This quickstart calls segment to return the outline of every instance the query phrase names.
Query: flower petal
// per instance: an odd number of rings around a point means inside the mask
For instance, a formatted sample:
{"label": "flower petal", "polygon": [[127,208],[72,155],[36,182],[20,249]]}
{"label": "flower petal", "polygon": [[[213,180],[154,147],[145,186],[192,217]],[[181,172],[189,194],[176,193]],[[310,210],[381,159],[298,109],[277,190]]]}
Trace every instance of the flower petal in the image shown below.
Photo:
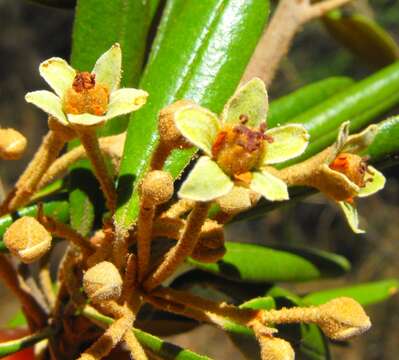
{"label": "flower petal", "polygon": [[130,113],[137,110],[145,104],[148,96],[148,93],[142,90],[131,88],[124,88],[115,91],[111,93],[110,97],[110,101],[108,106],[108,110],[105,116],[108,119],[121,115]]}
{"label": "flower petal", "polygon": [[289,124],[284,126],[274,128],[266,131],[266,135],[273,137],[273,142],[266,145],[266,148],[263,163],[265,165],[279,163],[301,155],[307,147],[309,139],[309,134],[303,126],[299,124]]}
{"label": "flower petal", "polygon": [[371,166],[367,166],[371,173],[366,173],[365,179],[366,183],[366,187],[360,188],[358,195],[358,197],[366,197],[371,195],[375,193],[384,188],[386,180],[383,174]]}
{"label": "flower petal", "polygon": [[212,146],[220,129],[220,124],[217,116],[208,110],[197,105],[189,105],[184,107],[175,113],[174,118],[175,124],[177,128],[187,140],[202,150],[210,156],[212,153]]}
{"label": "flower petal", "polygon": [[268,109],[268,97],[264,82],[258,78],[254,78],[239,88],[226,104],[221,115],[222,123],[227,124],[240,124],[240,117],[243,115],[247,116],[248,122],[245,124],[251,127],[255,127],[259,126],[261,122],[266,122],[266,118]]}
{"label": "flower petal", "polygon": [[326,164],[330,164],[342,150],[349,137],[349,131],[350,123],[351,122],[347,121],[343,123],[342,123],[339,129],[336,142],[331,146],[331,153],[326,157],[325,162]]}
{"label": "flower petal", "polygon": [[95,65],[92,72],[96,75],[96,80],[99,84],[106,85],[111,93],[119,87],[121,76],[122,57],[120,45],[116,43],[106,52],[100,56]]}
{"label": "flower petal", "polygon": [[93,126],[99,126],[103,124],[106,120],[106,116],[98,116],[87,113],[83,113],[85,114],[80,114],[76,115],[72,114],[67,114],[68,120],[70,124],[75,125],[92,127]]}
{"label": "flower petal", "polygon": [[378,132],[379,128],[377,124],[372,124],[363,131],[358,134],[353,135],[348,137],[341,151],[341,152],[352,153],[358,153],[362,151],[368,147],[373,141]]}
{"label": "flower petal", "polygon": [[68,123],[64,113],[62,109],[62,104],[60,98],[53,93],[45,90],[30,92],[25,95],[25,99],[28,103],[32,103],[50,115],[51,115],[64,125],[68,125]]}
{"label": "flower petal", "polygon": [[277,201],[288,200],[289,196],[287,186],[282,180],[267,172],[266,170],[262,172],[254,172],[250,185],[250,189],[260,194],[268,200],[271,201]]}
{"label": "flower petal", "polygon": [[45,61],[40,64],[39,69],[40,74],[44,79],[61,99],[63,98],[65,91],[71,87],[75,77],[76,72],[65,60],[60,58],[55,57],[49,59]]}
{"label": "flower petal", "polygon": [[350,226],[353,232],[358,234],[365,233],[365,231],[359,228],[359,221],[357,209],[351,204],[347,202],[343,201],[338,202],[345,216],[349,226]]}
{"label": "flower petal", "polygon": [[356,184],[349,180],[347,176],[337,171],[331,169],[327,164],[323,164],[315,174],[312,180],[311,186],[315,187],[332,199],[336,201],[341,201],[358,196],[359,188]]}
{"label": "flower petal", "polygon": [[202,156],[197,162],[182,185],[178,193],[179,197],[196,201],[210,201],[226,194],[232,190],[234,184],[231,180],[219,167],[216,163],[206,156]]}

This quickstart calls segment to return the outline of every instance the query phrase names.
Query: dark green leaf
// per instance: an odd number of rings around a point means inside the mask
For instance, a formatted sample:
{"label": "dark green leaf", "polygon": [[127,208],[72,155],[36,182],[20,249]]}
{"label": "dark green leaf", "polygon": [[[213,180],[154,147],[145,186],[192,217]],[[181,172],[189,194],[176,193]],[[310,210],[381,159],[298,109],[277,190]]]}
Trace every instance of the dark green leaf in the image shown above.
{"label": "dark green leaf", "polygon": [[202,270],[208,271],[229,279],[247,282],[261,282],[259,283],[282,281],[306,281],[329,276],[333,273],[344,273],[348,268],[348,264],[343,258],[333,255],[320,252],[301,250],[302,254],[306,254],[306,257],[302,256],[286,251],[282,251],[258,245],[227,242],[226,245],[227,251],[224,257],[216,263],[209,264],[201,263],[192,259],[187,260],[190,264],[195,266]]}
{"label": "dark green leaf", "polygon": [[304,297],[303,300],[306,304],[319,305],[337,297],[344,296],[353,298],[361,304],[365,306],[377,303],[385,300],[397,293],[399,286],[399,281],[395,279],[388,279],[386,280],[378,281],[340,288],[315,292]]}
{"label": "dark green leaf", "polygon": [[382,67],[396,61],[399,57],[399,49],[393,37],[387,32],[374,20],[366,17],[360,14],[348,14],[339,10],[335,10],[324,17],[323,21],[327,29],[333,36],[337,40],[341,43],[361,59],[375,67]]}
{"label": "dark green leaf", "polygon": [[275,100],[271,102],[267,119],[267,123],[270,128],[283,124],[289,121],[295,121],[296,117],[312,108],[347,88],[355,82],[352,79],[347,77],[331,77],[305,86],[289,94]]}
{"label": "dark green leaf", "polygon": [[[114,218],[117,228],[125,232],[135,222],[138,212],[138,187],[139,181],[147,169],[151,154],[155,148],[157,141],[157,116],[160,109],[178,99],[186,98],[191,99],[216,112],[221,111],[223,105],[232,94],[239,82],[240,78],[262,32],[268,15],[268,0],[250,0],[243,2],[228,0],[205,0],[201,1],[191,0],[171,0],[167,4],[157,37],[155,41],[148,65],[139,86],[150,92],[149,103],[135,114],[129,125],[123,160],[121,166],[118,189],[119,195],[119,207]],[[175,152],[167,165],[167,169],[176,177],[184,168],[193,155],[193,150]]]}
{"label": "dark green leaf", "polygon": [[304,360],[327,360],[331,358],[329,350],[327,341],[321,330],[317,326],[313,324],[301,324],[300,327],[301,337],[299,342],[299,346],[295,349],[297,357]]}

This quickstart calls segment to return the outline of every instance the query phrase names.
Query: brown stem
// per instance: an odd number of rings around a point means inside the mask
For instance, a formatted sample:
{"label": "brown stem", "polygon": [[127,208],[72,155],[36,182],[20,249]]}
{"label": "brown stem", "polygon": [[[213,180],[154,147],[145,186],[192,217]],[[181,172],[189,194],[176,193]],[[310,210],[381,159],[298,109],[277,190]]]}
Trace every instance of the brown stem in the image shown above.
{"label": "brown stem", "polygon": [[39,283],[50,309],[53,309],[55,304],[55,297],[51,278],[49,266],[49,256],[45,256],[40,259],[39,279]]}
{"label": "brown stem", "polygon": [[172,148],[167,144],[166,144],[160,140],[154,152],[153,152],[150,164],[150,169],[153,170],[162,170],[167,159],[171,152],[173,148]]}
{"label": "brown stem", "polygon": [[81,235],[75,230],[69,226],[55,220],[50,217],[44,216],[40,216],[38,219],[39,221],[46,229],[48,231],[56,237],[62,238],[69,241],[80,248],[84,253],[88,255],[93,253],[93,248],[86,238]]}
{"label": "brown stem", "polygon": [[[77,161],[86,157],[86,152],[83,146],[78,146],[57,159],[50,167],[44,175],[40,182],[38,186],[38,190],[44,187],[56,179],[62,176],[68,169],[71,165]],[[122,155],[123,145],[125,137],[125,134],[119,134],[121,135],[112,136],[101,138],[99,140],[101,150],[113,161],[114,165],[118,164]]]}
{"label": "brown stem", "polygon": [[24,311],[27,317],[32,323],[33,328],[31,330],[42,328],[46,324],[47,320],[47,316],[45,312],[38,303],[35,299],[24,286],[16,271],[5,255],[0,254],[0,276],[6,285],[14,294],[18,298],[22,305]]}
{"label": "brown stem", "polygon": [[100,185],[105,197],[108,209],[113,213],[115,211],[116,207],[117,196],[113,180],[109,173],[101,150],[99,144],[99,142],[94,129],[85,129],[81,131],[77,131],[80,140],[82,144],[86,151],[87,155],[93,166],[93,169],[97,179],[99,181]]}
{"label": "brown stem", "polygon": [[12,193],[0,207],[0,216],[5,213],[14,211],[28,202],[30,198],[37,189],[37,187],[43,175],[55,160],[65,144],[64,138],[54,131],[50,130],[44,138],[41,145],[29,165],[20,177],[11,193]]}
{"label": "brown stem", "polygon": [[164,260],[155,271],[148,277],[144,283],[144,288],[148,291],[150,291],[159,285],[170,276],[174,273],[177,268],[181,265],[188,256],[190,256],[196,245],[201,231],[202,226],[206,220],[211,203],[205,203],[200,202],[196,203],[187,220],[185,228],[181,237],[176,244],[165,256]]}
{"label": "brown stem", "polygon": [[259,77],[265,82],[266,86],[270,85],[278,69],[280,62],[288,52],[295,35],[305,23],[351,1],[352,0],[328,0],[312,5],[309,0],[281,0],[278,5],[274,14],[269,24],[260,40],[242,79],[242,82],[246,82],[254,77]]}

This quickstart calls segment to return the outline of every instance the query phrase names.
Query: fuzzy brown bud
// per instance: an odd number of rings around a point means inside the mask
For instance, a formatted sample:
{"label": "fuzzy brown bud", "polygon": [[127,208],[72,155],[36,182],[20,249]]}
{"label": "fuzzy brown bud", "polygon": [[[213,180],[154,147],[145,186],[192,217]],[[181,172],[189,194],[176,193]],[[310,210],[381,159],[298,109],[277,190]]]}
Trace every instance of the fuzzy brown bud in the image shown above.
{"label": "fuzzy brown bud", "polygon": [[262,336],[259,341],[261,348],[261,360],[292,360],[295,358],[295,354],[289,342],[279,338],[272,337],[266,336]]}
{"label": "fuzzy brown bud", "polygon": [[22,134],[16,130],[11,128],[5,129],[0,129],[0,158],[7,160],[16,160],[20,158],[26,150],[27,142],[26,138]]}
{"label": "fuzzy brown bud", "polygon": [[221,197],[217,199],[217,201],[222,211],[230,215],[234,215],[244,211],[248,209],[252,206],[249,190],[243,187],[235,186],[228,194]]}
{"label": "fuzzy brown bud", "polygon": [[174,189],[172,176],[167,172],[156,170],[147,173],[143,180],[141,187],[141,193],[142,197],[145,201],[154,205],[158,205],[166,202],[170,199],[173,194]]}
{"label": "fuzzy brown bud", "polygon": [[25,263],[30,263],[36,261],[49,251],[51,245],[52,235],[34,218],[26,216],[15,221],[7,230],[4,235],[4,242],[9,251]]}
{"label": "fuzzy brown bud", "polygon": [[324,304],[319,307],[319,320],[317,323],[328,337],[335,340],[345,340],[349,338],[360,334],[368,330],[371,325],[370,319],[364,311],[361,305],[351,298],[342,297],[330,301]]}
{"label": "fuzzy brown bud", "polygon": [[97,264],[86,271],[83,277],[83,287],[90,300],[96,303],[109,300],[117,300],[121,296],[122,288],[122,278],[117,268],[110,262],[104,261]]}
{"label": "fuzzy brown bud", "polygon": [[185,100],[180,100],[160,110],[159,117],[158,129],[160,137],[162,143],[166,144],[170,148],[185,148],[193,146],[187,142],[175,125],[174,118],[174,114],[179,110],[189,105],[194,105],[193,101]]}

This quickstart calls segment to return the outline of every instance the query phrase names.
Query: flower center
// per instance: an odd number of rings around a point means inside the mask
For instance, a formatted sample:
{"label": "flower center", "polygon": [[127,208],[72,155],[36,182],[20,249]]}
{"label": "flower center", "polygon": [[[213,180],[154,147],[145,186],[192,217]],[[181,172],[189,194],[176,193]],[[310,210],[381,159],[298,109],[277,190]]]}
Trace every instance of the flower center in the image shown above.
{"label": "flower center", "polygon": [[109,92],[106,86],[96,83],[95,75],[88,72],[78,72],[75,77],[71,87],[66,92],[63,101],[63,107],[65,112],[71,114],[80,114],[87,113],[99,116],[103,115],[106,113],[109,101]]}
{"label": "flower center", "polygon": [[265,148],[265,141],[271,142],[274,140],[263,133],[266,127],[264,123],[257,129],[252,129],[244,125],[248,118],[244,115],[240,115],[241,124],[231,127],[226,127],[219,132],[212,146],[212,152],[213,158],[224,172],[228,175],[232,177],[237,181],[245,184],[249,184],[252,178],[251,171],[259,165],[262,160]]}
{"label": "flower center", "polygon": [[349,180],[355,184],[360,187],[365,187],[367,181],[372,181],[372,179],[365,180],[366,173],[372,174],[372,172],[368,169],[367,160],[355,154],[345,153],[340,153],[330,165],[330,168],[335,171],[339,172],[345,175]]}

